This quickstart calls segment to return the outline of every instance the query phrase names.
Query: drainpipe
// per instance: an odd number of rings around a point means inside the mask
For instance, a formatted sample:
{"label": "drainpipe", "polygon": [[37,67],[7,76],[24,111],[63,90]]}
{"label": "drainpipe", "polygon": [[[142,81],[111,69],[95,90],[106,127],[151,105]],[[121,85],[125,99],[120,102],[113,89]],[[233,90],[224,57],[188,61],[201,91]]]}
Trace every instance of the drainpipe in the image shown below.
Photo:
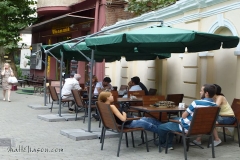
{"label": "drainpipe", "polygon": [[96,0],[96,4],[95,13],[95,18],[94,29],[94,33],[98,31],[99,15],[99,6],[100,2],[99,1],[101,0]]}
{"label": "drainpipe", "polygon": [[[103,79],[104,75],[104,69],[105,63],[103,62],[101,63],[95,64],[94,69],[94,73],[99,79]],[[98,8],[100,8],[100,4],[101,0],[96,0],[96,4],[95,15],[94,32],[94,33],[98,32],[99,26],[99,22],[100,24],[99,19],[99,13],[100,9]],[[98,69],[98,74],[96,74],[97,72]]]}
{"label": "drainpipe", "polygon": [[[99,20],[99,6],[100,2],[99,1],[101,0],[96,0],[95,16],[94,27],[94,33],[98,32]],[[94,73],[95,76],[97,71],[98,66],[97,68],[95,63],[93,70],[94,69],[93,73]],[[96,76],[99,78],[101,77]]]}

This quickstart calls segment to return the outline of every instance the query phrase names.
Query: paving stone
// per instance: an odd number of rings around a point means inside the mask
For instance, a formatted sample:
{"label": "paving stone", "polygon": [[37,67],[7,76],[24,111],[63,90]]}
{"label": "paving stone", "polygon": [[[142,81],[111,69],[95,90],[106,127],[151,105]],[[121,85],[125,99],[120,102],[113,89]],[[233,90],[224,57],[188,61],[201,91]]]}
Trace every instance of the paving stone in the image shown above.
{"label": "paving stone", "polygon": [[[158,152],[158,148],[152,142],[149,142],[149,148],[150,152],[146,152],[146,145],[137,146],[141,143],[141,132],[134,132],[135,148],[132,147],[130,133],[128,137],[129,147],[126,147],[125,136],[123,136],[120,153],[120,157],[116,157],[118,138],[106,138],[105,141],[103,150],[101,150],[101,143],[99,143],[99,137],[101,130],[98,126],[100,122],[93,120],[91,122],[91,136],[85,136],[88,132],[88,127],[87,118],[84,124],[82,120],[76,121],[66,121],[65,119],[56,123],[50,123],[47,121],[39,119],[37,115],[50,115],[49,110],[37,110],[29,108],[27,104],[43,104],[43,97],[35,95],[29,95],[17,94],[13,91],[11,94],[11,103],[4,101],[0,98],[0,108],[1,110],[0,114],[1,120],[0,126],[1,130],[1,138],[9,138],[15,141],[14,149],[19,146],[35,148],[58,149],[62,149],[62,152],[30,153],[24,152],[10,153],[7,151],[7,147],[0,146],[0,160],[47,160],[51,159],[56,160],[71,160],[75,159],[88,160],[95,159],[93,160],[116,159],[116,160],[123,159],[136,159],[140,160],[145,159],[162,159],[167,160],[184,159],[183,150],[183,146],[181,143],[177,143],[174,138],[174,151],[170,150],[168,154]],[[239,159],[239,148],[238,143],[234,142],[232,137],[227,136],[227,141],[216,147],[215,150],[216,159],[224,160],[227,159],[231,159],[235,160]],[[201,160],[212,159],[211,148],[207,148],[208,137],[202,137],[202,143],[205,149],[200,149],[197,147],[192,146],[187,154],[189,159],[194,160]],[[73,139],[68,138],[61,133],[66,130],[72,130],[74,132],[71,132]],[[148,132],[148,140],[152,139],[152,133]],[[58,116],[56,108],[51,115]],[[78,138],[80,130],[83,132],[80,138]],[[220,132],[219,137],[223,140],[223,136]],[[88,140],[83,140],[75,141],[78,139],[84,138]],[[79,113],[80,117],[85,113]],[[66,112],[67,112],[67,108],[61,113]],[[2,89],[0,87],[0,93],[2,93]]]}
{"label": "paving stone", "polygon": [[69,137],[68,135],[69,138],[74,140],[77,141],[83,140],[96,139],[98,138],[97,134],[92,133],[88,132],[73,132],[69,133]]}
{"label": "paving stone", "polygon": [[7,147],[11,147],[11,139],[9,138],[0,138],[0,146]]}
{"label": "paving stone", "polygon": [[70,135],[68,134],[75,132],[75,133],[78,132],[87,132],[85,130],[81,129],[66,129],[64,130],[60,130],[60,134],[61,134],[67,137]]}
{"label": "paving stone", "polygon": [[[105,136],[105,138],[115,138],[120,136],[118,135],[120,134],[116,133],[110,131],[106,131]],[[101,132],[93,132],[91,133],[97,134],[98,138],[102,137],[101,136]]]}
{"label": "paving stone", "polygon": [[[30,104],[27,106],[33,109],[40,110],[50,110],[51,106],[51,104],[47,104],[45,107],[42,103],[42,105],[40,104]],[[54,104],[53,107],[53,109],[59,109],[59,105]]]}
{"label": "paving stone", "polygon": [[42,120],[50,122],[56,122],[65,121],[67,120],[63,117],[61,117],[57,114],[58,115],[54,114],[48,114],[46,115],[38,115],[37,117]]}
{"label": "paving stone", "polygon": [[[66,120],[67,121],[75,121],[75,117],[76,117],[75,113],[73,114],[62,114],[62,118],[63,116]],[[82,117],[79,115],[78,114],[77,120],[83,120],[83,117]]]}

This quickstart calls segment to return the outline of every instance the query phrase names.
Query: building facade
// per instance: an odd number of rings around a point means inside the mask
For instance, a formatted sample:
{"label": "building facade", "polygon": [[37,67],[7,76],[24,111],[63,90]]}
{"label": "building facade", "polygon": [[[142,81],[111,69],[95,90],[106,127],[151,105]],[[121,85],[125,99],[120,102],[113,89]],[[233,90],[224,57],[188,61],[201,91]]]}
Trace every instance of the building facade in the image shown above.
{"label": "building facade", "polygon": [[[135,76],[139,76],[142,82],[149,88],[154,88],[158,89],[158,93],[162,95],[178,93],[184,93],[184,101],[187,105],[194,100],[199,98],[200,87],[206,83],[214,83],[219,85],[222,87],[222,91],[230,103],[231,103],[234,98],[240,98],[240,94],[239,90],[240,84],[240,44],[238,47],[231,49],[223,49],[198,53],[186,53],[180,54],[172,53],[171,58],[162,60],[126,62],[124,58],[120,61],[106,64],[105,71],[106,75],[113,77],[113,84],[119,86],[122,84],[127,84],[131,77]],[[111,27],[138,21],[154,20],[158,19],[163,20],[165,25],[177,28],[187,29],[211,33],[218,34],[239,36],[240,30],[240,23],[237,15],[240,15],[240,2],[237,0],[180,0],[173,5],[159,10],[144,14],[136,18],[118,22]],[[113,31],[114,33],[139,29],[160,24],[158,23],[147,23],[144,24],[118,28]],[[109,27],[105,27],[106,30]]]}
{"label": "building facade", "polygon": [[[32,33],[32,44],[43,45],[47,45],[73,39],[79,37],[85,36],[99,31],[102,27],[116,23],[119,20],[130,18],[132,17],[131,14],[124,12],[124,5],[127,3],[123,0],[117,0],[109,2],[105,0],[67,0],[69,1],[61,0],[50,1],[44,0],[38,0],[37,9],[38,18],[38,22],[30,27],[25,29],[22,33]],[[50,79],[59,79],[59,71],[60,65],[55,58],[49,56],[48,59],[47,77]],[[78,73],[82,75],[81,83],[84,83],[87,78],[88,72],[89,71],[87,62],[78,62]],[[94,73],[100,80],[104,78],[105,72],[105,62],[101,63],[96,63],[94,66]],[[44,75],[44,67],[42,64],[42,69],[39,70],[35,69],[31,69],[31,73],[35,75]],[[65,64],[68,71],[70,67],[70,61],[65,60]],[[44,54],[41,55],[44,57]]]}

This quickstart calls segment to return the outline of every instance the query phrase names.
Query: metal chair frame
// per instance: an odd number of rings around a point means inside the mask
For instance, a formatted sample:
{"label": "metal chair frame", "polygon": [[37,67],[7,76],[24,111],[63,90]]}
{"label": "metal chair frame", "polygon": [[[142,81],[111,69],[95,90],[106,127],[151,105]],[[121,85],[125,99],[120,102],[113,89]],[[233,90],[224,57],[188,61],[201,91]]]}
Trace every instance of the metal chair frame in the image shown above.
{"label": "metal chair frame", "polygon": [[130,120],[136,120],[140,118],[127,118],[127,120],[122,123],[124,124],[121,125],[117,124],[114,116],[112,111],[110,107],[111,106],[100,102],[96,102],[96,105],[102,121],[103,125],[100,139],[101,145],[101,150],[103,150],[104,143],[106,130],[112,131],[118,133],[119,133],[119,140],[117,153],[117,157],[119,157],[121,142],[123,133],[125,133],[127,148],[128,146],[128,142],[127,133],[130,132],[131,132],[133,147],[135,147],[133,133],[133,131],[143,131],[145,135],[146,146],[147,152],[149,152],[147,136],[147,134],[144,128],[125,128],[124,126],[125,122],[129,121]]}

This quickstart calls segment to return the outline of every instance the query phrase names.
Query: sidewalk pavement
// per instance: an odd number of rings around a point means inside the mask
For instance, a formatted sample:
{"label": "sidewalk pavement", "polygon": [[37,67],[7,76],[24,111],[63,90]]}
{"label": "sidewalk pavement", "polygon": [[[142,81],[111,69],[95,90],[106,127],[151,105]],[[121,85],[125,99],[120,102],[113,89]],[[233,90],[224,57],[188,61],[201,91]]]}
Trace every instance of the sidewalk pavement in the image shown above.
{"label": "sidewalk pavement", "polygon": [[[82,120],[72,121],[49,122],[36,118],[40,115],[49,114],[50,110],[36,110],[27,106],[30,104],[38,104],[43,105],[43,97],[38,95],[30,95],[16,94],[14,90],[11,95],[11,102],[5,101],[2,100],[2,88],[0,88],[0,129],[1,127],[0,142],[0,160],[71,160],[78,159],[85,160],[124,159],[138,160],[147,159],[155,160],[156,159],[171,160],[180,159],[184,159],[183,148],[182,144],[178,143],[174,144],[174,150],[170,150],[167,155],[163,152],[159,153],[157,147],[151,142],[149,142],[149,146],[150,152],[146,152],[145,145],[138,146],[137,144],[141,143],[140,134],[135,134],[135,149],[132,146],[129,134],[129,146],[127,149],[124,137],[123,136],[119,159],[116,155],[117,151],[118,138],[111,138],[105,139],[104,149],[100,151],[101,144],[99,143],[99,139],[83,140],[78,141],[68,138],[60,133],[61,130],[72,129],[83,129],[87,130],[88,125],[86,120],[83,124]],[[240,159],[240,149],[237,143],[233,141],[231,137],[227,137],[227,142],[222,142],[222,144],[215,148],[216,160],[223,160],[230,159],[235,160]],[[206,137],[203,142],[204,150],[197,147],[190,147],[188,154],[188,159],[193,160],[198,160],[213,159],[211,153],[211,149],[206,147],[207,142]],[[11,140],[12,147],[11,148],[3,146],[3,138],[7,138]],[[98,129],[98,122],[92,119],[92,130]],[[148,139],[151,139],[153,134],[148,131]],[[63,107],[62,113],[67,113],[67,108]],[[58,110],[53,108],[53,114],[57,114]],[[223,137],[220,133],[220,136],[223,141]],[[80,113],[81,116],[84,113]]]}

